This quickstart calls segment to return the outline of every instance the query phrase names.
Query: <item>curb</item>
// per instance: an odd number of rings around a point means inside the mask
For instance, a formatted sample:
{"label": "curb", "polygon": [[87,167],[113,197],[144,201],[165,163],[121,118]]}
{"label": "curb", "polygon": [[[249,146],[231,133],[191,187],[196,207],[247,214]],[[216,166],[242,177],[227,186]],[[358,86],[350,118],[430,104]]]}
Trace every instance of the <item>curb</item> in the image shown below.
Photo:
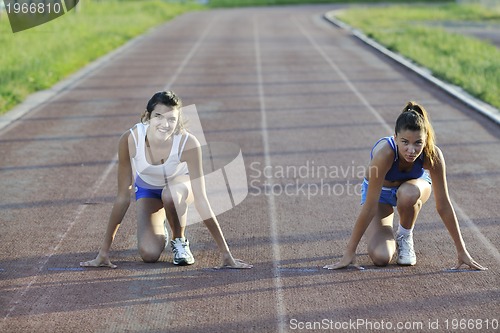
{"label": "curb", "polygon": [[433,76],[430,70],[426,68],[417,65],[410,60],[396,53],[389,50],[374,40],[368,37],[360,31],[341,21],[335,17],[335,14],[339,12],[339,10],[333,10],[324,14],[324,18],[329,22],[347,31],[363,42],[407,68],[419,75],[423,78],[459,100],[479,113],[491,120],[497,125],[500,125],[500,111],[491,105],[484,102],[472,96],[459,87],[445,82]]}

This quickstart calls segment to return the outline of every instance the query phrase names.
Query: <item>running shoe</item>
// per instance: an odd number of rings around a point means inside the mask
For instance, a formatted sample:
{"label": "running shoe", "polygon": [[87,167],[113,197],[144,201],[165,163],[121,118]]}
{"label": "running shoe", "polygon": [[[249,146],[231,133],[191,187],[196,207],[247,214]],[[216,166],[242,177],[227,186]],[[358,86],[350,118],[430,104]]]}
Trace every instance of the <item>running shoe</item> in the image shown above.
{"label": "running shoe", "polygon": [[177,265],[181,265],[181,266],[194,264],[195,261],[189,247],[189,240],[180,238],[176,238],[171,241],[171,247],[174,255],[173,260],[173,264]]}
{"label": "running shoe", "polygon": [[416,256],[414,251],[413,238],[412,234],[407,235],[403,235],[399,234],[396,238],[398,250],[397,264],[401,265],[412,266],[416,264]]}

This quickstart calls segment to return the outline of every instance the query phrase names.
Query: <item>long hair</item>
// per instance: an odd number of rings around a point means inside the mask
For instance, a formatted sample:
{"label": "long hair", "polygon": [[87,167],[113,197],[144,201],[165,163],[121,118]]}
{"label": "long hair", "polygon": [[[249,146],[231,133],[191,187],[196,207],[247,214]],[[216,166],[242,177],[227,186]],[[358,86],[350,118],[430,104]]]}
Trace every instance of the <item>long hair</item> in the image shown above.
{"label": "long hair", "polygon": [[435,133],[428,114],[424,107],[415,102],[411,101],[410,100],[404,108],[396,121],[395,130],[396,134],[404,130],[419,131],[424,131],[426,134],[426,143],[423,150],[426,157],[428,158],[432,166],[437,158],[437,154],[435,146],[436,141],[435,138]]}
{"label": "long hair", "polygon": [[177,126],[173,133],[177,134],[182,133],[185,129],[185,125],[184,120],[182,114],[182,102],[180,98],[172,91],[161,91],[154,94],[150,99],[147,104],[146,109],[141,116],[141,122],[145,123],[151,118],[151,113],[158,104],[164,105],[179,110],[178,121]]}

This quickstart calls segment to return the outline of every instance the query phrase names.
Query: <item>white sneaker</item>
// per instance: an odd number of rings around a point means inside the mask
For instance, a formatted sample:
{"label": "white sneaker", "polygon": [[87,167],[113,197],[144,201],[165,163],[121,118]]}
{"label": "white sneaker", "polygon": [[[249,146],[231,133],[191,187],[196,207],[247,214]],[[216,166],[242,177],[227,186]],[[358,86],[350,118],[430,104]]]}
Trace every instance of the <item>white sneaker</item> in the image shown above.
{"label": "white sneaker", "polygon": [[398,249],[397,264],[401,265],[412,266],[416,264],[416,256],[414,250],[413,242],[413,238],[412,234],[407,235],[403,235],[399,234],[396,238]]}
{"label": "white sneaker", "polygon": [[186,238],[184,241],[180,238],[176,238],[173,240],[171,240],[171,247],[174,254],[173,263],[176,265],[189,265],[194,264],[195,261],[189,247],[189,242]]}

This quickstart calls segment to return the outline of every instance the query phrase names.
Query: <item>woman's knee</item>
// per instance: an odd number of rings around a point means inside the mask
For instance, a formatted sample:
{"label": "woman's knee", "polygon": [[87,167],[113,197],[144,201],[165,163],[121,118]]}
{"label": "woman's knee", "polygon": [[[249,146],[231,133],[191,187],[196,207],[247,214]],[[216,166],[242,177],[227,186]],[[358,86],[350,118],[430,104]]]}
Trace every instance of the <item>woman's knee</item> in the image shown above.
{"label": "woman's knee", "polygon": [[385,266],[389,264],[395,252],[396,246],[392,230],[392,228],[386,227],[388,228],[383,228],[376,234],[371,238],[368,244],[368,253],[373,262],[377,266]]}
{"label": "woman's knee", "polygon": [[174,199],[174,197],[171,192],[166,186],[162,191],[161,198],[164,205],[165,206],[175,206]]}
{"label": "woman's knee", "polygon": [[170,186],[165,187],[162,192],[162,200],[164,205],[176,207],[185,203],[187,199],[188,194],[188,190],[186,186],[182,184],[177,184]]}
{"label": "woman's knee", "polygon": [[173,200],[162,196],[163,206],[166,211],[167,217],[172,214],[176,212],[176,204]]}
{"label": "woman's knee", "polygon": [[161,255],[161,254],[165,247],[166,240],[164,235],[155,235],[152,237],[148,237],[144,236],[138,239],[138,247],[139,253],[143,261],[148,263],[152,263],[157,262]]}
{"label": "woman's knee", "polygon": [[161,255],[162,250],[158,251],[157,249],[153,249],[150,247],[140,246],[139,249],[139,253],[143,261],[147,263],[153,263],[157,262]]}
{"label": "woman's knee", "polygon": [[387,266],[390,262],[392,259],[394,252],[390,251],[389,247],[385,246],[379,246],[369,251],[369,256],[373,262],[375,266]]}
{"label": "woman's knee", "polygon": [[397,192],[397,204],[398,208],[407,207],[413,207],[417,205],[420,208],[422,204],[420,199],[421,195],[420,189],[416,185],[410,184],[404,184],[400,186]]}

